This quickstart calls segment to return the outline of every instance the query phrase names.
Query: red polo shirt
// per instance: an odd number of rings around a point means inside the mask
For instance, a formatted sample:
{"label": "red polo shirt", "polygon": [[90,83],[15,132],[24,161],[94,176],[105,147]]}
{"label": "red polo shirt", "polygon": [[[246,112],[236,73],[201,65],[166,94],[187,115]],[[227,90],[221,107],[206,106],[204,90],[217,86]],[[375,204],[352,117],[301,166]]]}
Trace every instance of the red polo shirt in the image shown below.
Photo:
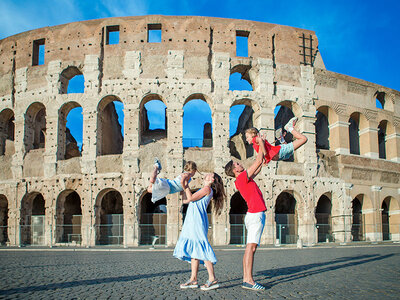
{"label": "red polo shirt", "polygon": [[254,213],[266,211],[265,203],[261,192],[259,188],[255,182],[252,178],[248,178],[247,171],[245,170],[239,174],[235,181],[235,185],[246,202],[248,207],[248,213]]}

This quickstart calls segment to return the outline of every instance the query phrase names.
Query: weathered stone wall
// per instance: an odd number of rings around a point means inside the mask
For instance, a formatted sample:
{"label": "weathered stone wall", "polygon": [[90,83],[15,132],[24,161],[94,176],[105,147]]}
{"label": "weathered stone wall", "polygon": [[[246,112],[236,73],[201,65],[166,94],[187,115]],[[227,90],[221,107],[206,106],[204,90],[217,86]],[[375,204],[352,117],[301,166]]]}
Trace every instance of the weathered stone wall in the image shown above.
{"label": "weathered stone wall", "polygon": [[[214,171],[223,176],[228,197],[223,213],[212,217],[212,242],[216,245],[229,244],[231,230],[229,222],[230,200],[235,192],[233,180],[224,174],[223,167],[231,158],[229,144],[229,110],[235,104],[245,104],[254,110],[252,124],[263,129],[269,141],[274,139],[274,108],[278,105],[287,106],[299,120],[298,128],[308,137],[308,143],[296,152],[294,162],[270,162],[256,179],[267,202],[267,225],[262,238],[262,244],[274,244],[277,238],[274,213],[277,197],[285,191],[296,199],[297,236],[308,246],[317,242],[315,210],[321,195],[327,195],[332,203],[332,232],[336,241],[351,241],[352,199],[362,197],[363,214],[371,227],[366,229],[366,238],[373,241],[382,240],[381,208],[384,199],[390,199],[389,215],[395,220],[399,214],[400,144],[400,93],[388,88],[325,70],[314,32],[285,26],[240,20],[194,17],[143,16],[93,20],[37,29],[0,40],[0,124],[12,109],[15,127],[13,141],[2,135],[2,143],[13,144],[13,154],[0,156],[0,194],[8,203],[8,244],[19,245],[23,213],[22,207],[40,193],[45,201],[46,245],[55,243],[57,204],[73,190],[80,196],[82,211],[82,246],[96,244],[102,199],[112,190],[121,194],[123,205],[125,247],[138,245],[140,238],[139,220],[142,198],[145,192],[155,155],[164,163],[160,176],[172,178],[181,173],[185,160],[196,160],[202,173]],[[183,105],[193,99],[201,99],[207,102],[212,112],[212,148],[184,149],[182,145]],[[166,105],[167,137],[142,142],[143,104],[152,99],[161,100]],[[65,159],[65,120],[70,108],[81,106],[83,111],[83,150],[80,157]],[[124,104],[124,132],[122,153],[106,155],[102,153],[119,153],[121,141],[112,144],[102,137],[119,132],[117,123],[110,127],[99,125],[105,118],[103,112],[105,105],[114,99]],[[177,240],[182,223],[179,195],[170,195],[167,200],[167,245],[173,245]],[[315,144],[316,110],[325,113],[329,126],[329,150],[317,150]],[[81,94],[65,94],[68,67],[75,67],[85,77],[85,92]],[[31,147],[32,134],[41,126],[32,123],[38,110],[32,108],[44,106],[45,110],[44,146]],[[360,155],[350,154],[349,119],[355,112],[359,119]],[[253,91],[229,91],[229,75],[238,72],[253,85]],[[32,67],[33,41],[45,38],[45,63]],[[236,31],[248,32],[248,57],[236,57]],[[386,121],[386,159],[379,159],[377,128],[382,121]],[[162,24],[162,43],[147,43],[147,24]],[[106,44],[107,26],[119,25],[119,44]],[[375,104],[376,92],[385,94],[385,109],[376,109]],[[301,50],[310,45],[311,38],[313,50],[306,59]],[[199,187],[202,179],[197,174],[191,186]],[[392,239],[400,239],[398,230],[392,232]],[[242,158],[247,166],[253,159],[246,156]]]}

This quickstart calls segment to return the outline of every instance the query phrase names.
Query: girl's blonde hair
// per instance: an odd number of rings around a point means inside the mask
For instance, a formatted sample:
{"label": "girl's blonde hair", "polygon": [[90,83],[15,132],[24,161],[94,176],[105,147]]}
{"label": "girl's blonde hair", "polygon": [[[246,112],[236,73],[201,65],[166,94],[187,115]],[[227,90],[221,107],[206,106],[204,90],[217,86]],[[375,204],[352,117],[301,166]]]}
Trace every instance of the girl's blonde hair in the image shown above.
{"label": "girl's blonde hair", "polygon": [[195,162],[191,161],[187,161],[184,167],[184,171],[189,172],[195,171],[196,173],[197,169],[197,166]]}
{"label": "girl's blonde hair", "polygon": [[259,132],[257,128],[251,127],[253,128],[250,128],[246,129],[245,133],[248,133],[252,135],[253,136],[257,136]]}
{"label": "girl's blonde hair", "polygon": [[223,206],[226,196],[224,189],[224,186],[222,178],[216,173],[214,173],[214,181],[211,185],[211,187],[213,191],[213,200],[214,198],[213,204],[213,208],[216,214],[220,215],[222,210]]}

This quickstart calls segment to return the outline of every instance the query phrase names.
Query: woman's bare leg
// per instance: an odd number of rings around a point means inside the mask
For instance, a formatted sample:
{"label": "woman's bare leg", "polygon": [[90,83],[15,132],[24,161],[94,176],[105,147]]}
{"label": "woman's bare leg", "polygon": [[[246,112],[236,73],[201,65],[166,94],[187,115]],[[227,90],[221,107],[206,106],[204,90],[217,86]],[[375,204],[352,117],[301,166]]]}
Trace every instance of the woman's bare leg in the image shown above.
{"label": "woman's bare leg", "polygon": [[208,280],[212,282],[216,280],[214,270],[213,264],[210,261],[206,261],[204,262],[207,269],[209,279]]}

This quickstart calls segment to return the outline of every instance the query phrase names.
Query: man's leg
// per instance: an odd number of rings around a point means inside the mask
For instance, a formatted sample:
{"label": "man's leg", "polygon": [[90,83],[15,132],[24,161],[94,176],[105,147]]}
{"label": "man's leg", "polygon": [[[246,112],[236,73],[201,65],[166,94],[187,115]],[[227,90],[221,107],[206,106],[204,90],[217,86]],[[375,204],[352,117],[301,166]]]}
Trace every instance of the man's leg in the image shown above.
{"label": "man's leg", "polygon": [[243,282],[245,282],[249,283],[252,285],[256,284],[255,283],[252,274],[253,271],[254,255],[256,251],[257,245],[256,243],[247,243],[243,259]]}

